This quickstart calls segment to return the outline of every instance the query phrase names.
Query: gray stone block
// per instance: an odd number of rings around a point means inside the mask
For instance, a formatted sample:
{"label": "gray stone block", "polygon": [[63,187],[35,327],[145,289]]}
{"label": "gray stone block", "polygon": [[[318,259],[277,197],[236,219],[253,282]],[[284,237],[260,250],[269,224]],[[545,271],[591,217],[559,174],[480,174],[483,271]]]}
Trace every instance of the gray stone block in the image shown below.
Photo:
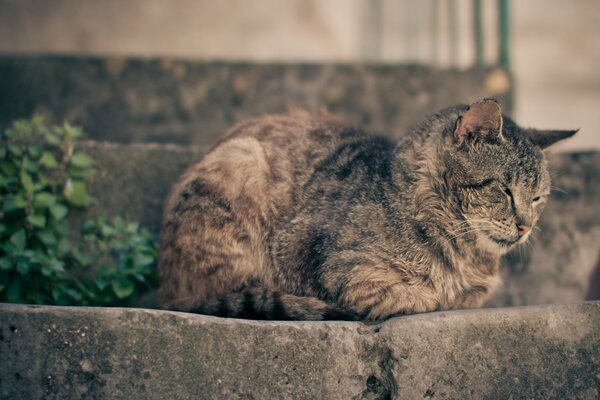
{"label": "gray stone block", "polygon": [[4,360],[0,373],[0,398],[5,399],[93,399],[116,398],[139,399],[391,399],[505,399],[512,398],[561,399],[565,398],[596,399],[600,394],[600,302],[567,305],[432,313],[396,318],[375,326],[352,322],[256,322],[150,310],[45,307],[0,305],[0,359]]}
{"label": "gray stone block", "polygon": [[47,56],[0,56],[0,129],[14,120],[40,113],[47,115],[50,121],[61,123],[65,120],[83,127],[91,139],[125,143],[134,142],[160,142],[207,145],[212,143],[237,121],[267,113],[281,113],[294,104],[315,111],[323,107],[354,124],[397,137],[405,133],[409,125],[420,121],[423,116],[452,104],[469,103],[486,96],[497,96],[508,113],[511,109],[512,80],[504,70],[489,68],[476,68],[465,71],[438,69],[414,65],[370,65],[348,64],[315,65],[303,64],[264,64],[185,61],[170,59],[86,58]]}

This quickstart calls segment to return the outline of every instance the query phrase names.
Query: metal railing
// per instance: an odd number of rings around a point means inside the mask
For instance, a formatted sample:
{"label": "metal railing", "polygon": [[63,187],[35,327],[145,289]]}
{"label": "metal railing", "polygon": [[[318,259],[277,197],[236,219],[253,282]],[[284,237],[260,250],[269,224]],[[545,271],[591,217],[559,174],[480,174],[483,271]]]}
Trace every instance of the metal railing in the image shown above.
{"label": "metal railing", "polygon": [[366,0],[364,9],[363,30],[363,37],[361,53],[365,60],[377,62],[394,61],[411,62],[448,67],[468,67],[474,65],[499,65],[510,71],[511,65],[510,40],[510,4],[508,0]]}

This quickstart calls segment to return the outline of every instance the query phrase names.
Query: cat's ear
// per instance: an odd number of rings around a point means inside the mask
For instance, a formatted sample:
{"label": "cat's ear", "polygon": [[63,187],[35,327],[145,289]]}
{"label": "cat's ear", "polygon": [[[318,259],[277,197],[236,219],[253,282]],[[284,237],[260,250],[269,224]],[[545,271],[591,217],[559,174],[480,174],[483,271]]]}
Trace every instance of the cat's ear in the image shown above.
{"label": "cat's ear", "polygon": [[571,137],[577,133],[580,129],[572,130],[545,130],[527,129],[525,131],[527,135],[534,144],[538,146],[542,149],[545,149],[560,141]]}
{"label": "cat's ear", "polygon": [[455,138],[461,142],[471,138],[476,139],[480,138],[499,139],[503,139],[502,132],[503,120],[500,106],[496,100],[492,99],[485,99],[478,102],[471,104],[467,110],[458,118],[455,125],[454,134]]}

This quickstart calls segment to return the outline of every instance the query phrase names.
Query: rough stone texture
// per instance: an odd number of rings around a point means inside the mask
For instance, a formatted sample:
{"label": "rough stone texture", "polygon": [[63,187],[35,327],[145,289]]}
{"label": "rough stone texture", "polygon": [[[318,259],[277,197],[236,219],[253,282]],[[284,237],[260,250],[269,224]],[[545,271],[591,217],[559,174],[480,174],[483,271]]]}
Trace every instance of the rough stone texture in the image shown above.
{"label": "rough stone texture", "polygon": [[[540,231],[536,231],[529,244],[517,249],[505,259],[503,271],[504,283],[485,305],[491,307],[556,303],[580,301],[584,299],[600,250],[600,214],[597,209],[600,202],[600,153],[585,153],[559,154],[551,156],[551,169],[554,176],[553,185],[556,187],[539,224]],[[122,145],[88,142],[83,149],[98,161],[98,174],[91,183],[91,190],[97,201],[96,205],[87,212],[86,216],[102,214],[109,215],[119,214],[140,222],[154,234],[159,232],[163,202],[170,187],[184,169],[202,154],[202,148],[171,145],[141,144]]]}
{"label": "rough stone texture", "polygon": [[369,129],[399,136],[405,132],[410,124],[420,121],[423,116],[452,104],[467,103],[486,96],[497,96],[508,113],[511,109],[511,81],[507,74],[500,69],[478,68],[466,71],[446,71],[422,66],[388,65],[350,65],[262,64],[207,62],[193,62],[169,59],[151,59],[0,56],[0,129],[18,118],[28,117],[34,113],[45,113],[51,121],[61,122],[65,120],[84,127],[92,139],[120,142],[156,142],[208,144],[239,120],[267,113],[281,113],[293,104],[314,110],[324,107],[350,122]]}
{"label": "rough stone texture", "polygon": [[83,217],[102,215],[110,216],[119,215],[141,223],[141,225],[149,229],[154,235],[158,235],[162,217],[163,204],[171,187],[186,168],[202,156],[203,148],[195,146],[182,146],[167,144],[119,144],[103,142],[84,142],[80,149],[95,159],[97,172],[90,182],[90,191],[95,199],[94,205],[84,212],[77,212],[72,216],[79,221]]}
{"label": "rough stone texture", "polygon": [[561,398],[596,399],[600,394],[600,302],[569,305],[432,313],[393,319],[378,325],[348,322],[296,323],[247,321],[151,310],[46,307],[0,305],[0,354],[4,367],[0,369],[0,398],[5,399],[94,399],[115,398],[166,399],[211,398],[276,399],[498,399],[519,398],[556,399]]}

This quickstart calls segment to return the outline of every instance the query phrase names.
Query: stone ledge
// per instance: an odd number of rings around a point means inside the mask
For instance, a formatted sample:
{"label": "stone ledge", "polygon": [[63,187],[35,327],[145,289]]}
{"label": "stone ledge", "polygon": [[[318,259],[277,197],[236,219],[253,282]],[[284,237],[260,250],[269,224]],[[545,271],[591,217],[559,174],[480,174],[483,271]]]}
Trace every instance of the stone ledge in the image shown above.
{"label": "stone ledge", "polygon": [[65,120],[82,127],[94,139],[125,143],[132,142],[164,142],[186,144],[210,145],[237,121],[267,113],[281,113],[294,104],[315,111],[324,107],[351,123],[366,128],[398,137],[404,134],[408,127],[430,113],[452,104],[469,103],[483,97],[497,96],[507,114],[511,111],[512,82],[506,71],[492,67],[473,68],[465,71],[440,69],[417,65],[305,64],[190,61],[175,59],[161,59],[48,56],[22,56],[0,55],[0,129],[18,118],[28,117],[35,113],[45,114],[53,122],[61,123]]}
{"label": "stone ledge", "polygon": [[0,398],[5,399],[137,398],[150,399],[224,398],[343,399],[435,398],[440,399],[570,398],[591,399],[600,396],[600,301],[577,304],[431,313],[398,318],[376,325],[348,322],[264,322],[227,319],[155,310],[47,307],[0,304],[0,356],[5,366],[0,371]]}

